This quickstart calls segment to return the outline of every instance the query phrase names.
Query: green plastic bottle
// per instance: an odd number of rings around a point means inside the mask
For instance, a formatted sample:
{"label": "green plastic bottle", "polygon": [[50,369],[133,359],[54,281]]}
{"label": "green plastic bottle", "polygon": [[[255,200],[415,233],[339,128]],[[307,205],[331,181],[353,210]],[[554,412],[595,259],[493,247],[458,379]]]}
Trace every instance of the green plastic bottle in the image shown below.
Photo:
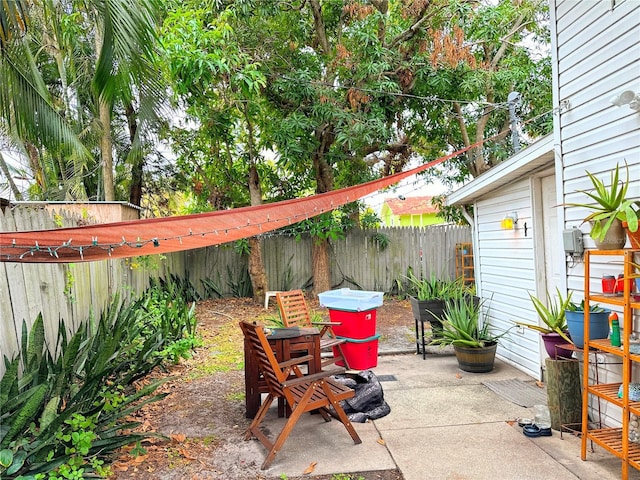
{"label": "green plastic bottle", "polygon": [[609,317],[611,324],[611,333],[610,337],[611,345],[619,347],[621,344],[620,327],[618,317],[616,313],[612,312]]}

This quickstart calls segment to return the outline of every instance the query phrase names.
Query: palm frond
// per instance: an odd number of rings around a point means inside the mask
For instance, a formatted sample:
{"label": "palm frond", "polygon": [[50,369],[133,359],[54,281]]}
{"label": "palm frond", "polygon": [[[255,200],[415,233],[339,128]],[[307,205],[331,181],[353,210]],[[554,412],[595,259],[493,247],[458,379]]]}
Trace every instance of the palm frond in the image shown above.
{"label": "palm frond", "polygon": [[11,39],[16,36],[17,33],[22,33],[26,31],[28,22],[28,17],[26,13],[26,3],[20,0],[13,0],[15,1],[0,2],[0,50],[4,50]]}
{"label": "palm frond", "polygon": [[[155,2],[148,0],[104,0],[95,4],[102,22],[100,26],[102,41],[93,81],[94,89],[97,94],[108,103],[112,104],[114,100],[122,92],[119,88],[124,82],[119,81],[117,67],[135,70],[144,64],[144,59],[152,59],[155,54],[154,47],[157,43],[154,26],[154,13],[156,9]],[[125,77],[130,77],[130,72],[119,72]]]}
{"label": "palm frond", "polygon": [[80,157],[89,158],[89,153],[64,119],[59,114],[54,107],[26,43],[22,42],[15,42],[0,54],[0,74],[3,80],[0,84],[0,114],[19,138],[44,146],[52,151],[68,150],[75,153]]}

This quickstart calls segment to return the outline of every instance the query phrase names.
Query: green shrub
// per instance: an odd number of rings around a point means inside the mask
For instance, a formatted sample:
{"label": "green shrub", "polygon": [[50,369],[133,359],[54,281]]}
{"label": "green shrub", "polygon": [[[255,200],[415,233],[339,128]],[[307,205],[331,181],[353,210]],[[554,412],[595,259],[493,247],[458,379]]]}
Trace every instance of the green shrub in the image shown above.
{"label": "green shrub", "polygon": [[248,270],[244,269],[239,273],[239,278],[234,279],[230,267],[227,267],[228,280],[227,284],[231,290],[232,295],[237,298],[241,298],[252,297],[253,293],[253,289],[251,281]]}
{"label": "green shrub", "polygon": [[147,436],[129,432],[138,424],[124,420],[146,404],[161,399],[165,395],[154,393],[162,381],[156,381],[138,390],[133,386],[136,380],[146,375],[166,359],[176,362],[198,344],[194,305],[189,306],[170,281],[162,285],[155,285],[140,298],[124,307],[116,297],[97,320],[89,318],[69,339],[64,324],[60,321],[55,349],[46,348],[42,315],[38,316],[29,332],[23,323],[20,353],[11,360],[4,357],[6,370],[0,382],[0,479],[46,479],[53,480],[107,475],[110,469],[104,466],[104,459],[111,452],[125,445],[139,442]]}

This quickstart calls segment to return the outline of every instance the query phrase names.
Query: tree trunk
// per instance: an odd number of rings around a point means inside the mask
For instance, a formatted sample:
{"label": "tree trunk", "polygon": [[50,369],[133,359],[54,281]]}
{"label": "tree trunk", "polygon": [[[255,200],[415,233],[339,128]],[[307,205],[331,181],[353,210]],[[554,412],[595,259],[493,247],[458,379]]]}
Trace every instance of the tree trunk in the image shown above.
{"label": "tree trunk", "polygon": [[26,141],[24,145],[27,156],[29,160],[29,164],[33,174],[33,177],[36,183],[40,188],[41,192],[46,192],[48,187],[47,183],[47,179],[43,168],[39,160],[39,153],[36,147],[33,143]]}
{"label": "tree trunk", "polygon": [[[144,158],[141,149],[139,152],[134,152],[134,153],[131,157],[131,178],[129,202],[134,205],[141,206],[143,179]],[[129,132],[130,152],[133,152],[138,127],[136,119],[136,113],[131,102],[126,107],[125,112],[127,120]]]}
{"label": "tree trunk", "polygon": [[256,303],[260,303],[264,302],[265,294],[268,288],[266,272],[264,266],[262,252],[262,243],[260,239],[256,237],[251,237],[249,240],[250,251],[249,256],[248,269],[253,289],[253,299]]}
{"label": "tree trunk", "polygon": [[[253,298],[255,302],[260,303],[264,300],[265,293],[268,289],[267,278],[262,253],[261,242],[258,237],[253,237],[249,239],[250,250],[249,257],[249,274],[253,289]],[[250,202],[252,206],[258,205],[262,204],[262,197],[259,174],[257,167],[254,160],[252,160],[248,173],[248,182],[250,197]],[[248,139],[248,146],[252,159],[256,158],[254,154],[253,133],[252,125],[247,114],[247,123],[249,132]]]}
{"label": "tree trunk", "polygon": [[313,284],[312,295],[316,298],[318,294],[331,289],[330,280],[329,255],[329,241],[326,239],[318,240],[313,238],[312,245],[312,260]]}
{"label": "tree trunk", "polygon": [[17,187],[15,183],[4,158],[1,151],[0,154],[0,170],[4,175],[14,196],[17,201],[22,201],[23,199],[22,195],[20,191]]}
{"label": "tree trunk", "polygon": [[110,115],[110,107],[104,99],[99,99],[99,116],[102,129],[100,142],[103,178],[104,198],[105,201],[115,201],[115,195],[113,167],[111,128]]}
{"label": "tree trunk", "polygon": [[[102,181],[105,201],[115,201],[115,193],[113,167],[113,144],[111,134],[111,105],[102,96],[99,91],[97,100],[99,112],[99,119],[101,127],[100,149],[101,153],[101,163],[103,176]],[[98,27],[96,30],[95,41],[96,52],[101,52],[103,41],[103,36],[101,31]]]}
{"label": "tree trunk", "polygon": [[132,164],[131,171],[131,178],[130,191],[129,202],[134,205],[141,206],[142,194],[143,172],[143,166],[144,162],[142,156],[135,156]]}
{"label": "tree trunk", "polygon": [[[325,155],[336,138],[328,126],[325,126],[316,130],[315,135],[319,145],[312,157],[316,180],[316,193],[319,194],[328,192],[333,190],[333,183],[334,179],[331,166],[327,162]],[[313,283],[312,294],[316,296],[320,293],[330,289],[329,243],[328,239],[312,238],[312,261]]]}
{"label": "tree trunk", "polygon": [[545,360],[547,375],[546,385],[548,405],[551,416],[551,425],[553,429],[560,430],[562,425],[567,424],[581,424],[582,414],[582,404],[581,385],[579,369],[579,362],[574,360],[555,360],[548,358]]}

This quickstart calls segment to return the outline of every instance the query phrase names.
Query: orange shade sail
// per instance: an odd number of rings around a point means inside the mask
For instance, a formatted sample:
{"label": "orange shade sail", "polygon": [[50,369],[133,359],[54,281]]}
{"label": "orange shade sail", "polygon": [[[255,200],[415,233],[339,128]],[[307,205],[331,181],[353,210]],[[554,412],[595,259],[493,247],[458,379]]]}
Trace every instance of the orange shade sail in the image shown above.
{"label": "orange shade sail", "polygon": [[312,196],[267,204],[191,215],[137,220],[57,229],[0,233],[0,262],[41,263],[65,263],[89,261],[167,253],[210,246],[250,237],[272,231],[330,211],[394,184],[468,150],[471,146],[412,169],[366,183]]}

